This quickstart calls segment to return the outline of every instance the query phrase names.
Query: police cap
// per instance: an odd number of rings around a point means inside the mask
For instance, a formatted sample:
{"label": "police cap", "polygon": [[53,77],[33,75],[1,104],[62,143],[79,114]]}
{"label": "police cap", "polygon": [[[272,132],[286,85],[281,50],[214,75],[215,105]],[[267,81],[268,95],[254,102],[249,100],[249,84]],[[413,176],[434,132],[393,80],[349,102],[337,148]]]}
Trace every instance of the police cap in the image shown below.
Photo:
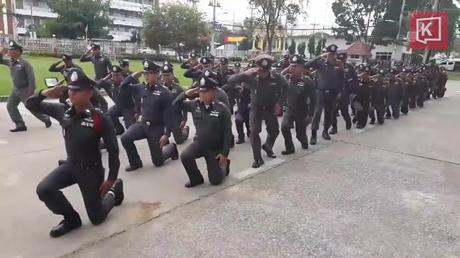
{"label": "police cap", "polygon": [[92,43],[91,45],[91,49],[95,50],[99,50],[100,49],[100,45],[95,43]]}
{"label": "police cap", "polygon": [[123,59],[125,60],[119,60],[119,65],[122,67],[129,66],[129,60]]}
{"label": "police cap", "polygon": [[112,66],[111,72],[114,73],[121,73],[123,71],[121,67],[116,65]]}
{"label": "police cap", "polygon": [[255,60],[256,65],[257,65],[265,69],[270,68],[272,64],[274,61],[273,57],[269,55],[265,54],[263,54],[256,57]]}
{"label": "police cap", "polygon": [[67,70],[67,76],[69,80],[68,85],[69,89],[74,90],[92,90],[95,84],[95,81],[86,76],[84,72],[80,69],[76,68],[71,68]]}
{"label": "police cap", "polygon": [[[293,55],[290,60],[290,64],[302,64],[303,62],[303,58],[299,55]],[[281,64],[280,62],[279,64]]]}
{"label": "police cap", "polygon": [[62,56],[62,60],[65,61],[71,61],[72,60],[72,56],[67,54],[63,54]]}
{"label": "police cap", "polygon": [[210,77],[204,76],[200,76],[202,77],[198,80],[199,82],[199,90],[202,91],[206,91],[210,89],[215,89],[219,85],[217,81]]}
{"label": "police cap", "polygon": [[326,47],[326,52],[336,53],[338,49],[338,46],[334,44],[332,44]]}
{"label": "police cap", "polygon": [[144,72],[156,73],[160,72],[160,70],[162,67],[162,65],[160,65],[150,60],[147,60],[147,59],[143,61]]}
{"label": "police cap", "polygon": [[240,68],[241,66],[242,65],[238,62],[236,62],[235,64],[234,62],[234,67]]}
{"label": "police cap", "polygon": [[9,41],[8,50],[20,50],[21,52],[23,51],[23,47],[21,46],[13,40],[11,40]]}
{"label": "police cap", "polygon": [[173,67],[170,65],[166,63],[164,64],[163,65],[161,71],[164,74],[169,74],[173,72]]}
{"label": "police cap", "polygon": [[228,64],[228,58],[224,57],[221,57],[220,59],[220,63],[227,64]]}
{"label": "police cap", "polygon": [[200,58],[200,63],[203,65],[207,65],[211,64],[211,60],[210,57],[205,56]]}

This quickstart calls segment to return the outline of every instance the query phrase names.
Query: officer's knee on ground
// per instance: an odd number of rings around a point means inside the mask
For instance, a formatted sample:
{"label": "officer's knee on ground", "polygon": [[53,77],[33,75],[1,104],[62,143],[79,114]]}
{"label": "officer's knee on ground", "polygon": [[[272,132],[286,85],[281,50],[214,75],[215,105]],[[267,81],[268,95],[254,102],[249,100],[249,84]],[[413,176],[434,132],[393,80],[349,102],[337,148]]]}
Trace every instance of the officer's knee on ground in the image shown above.
{"label": "officer's knee on ground", "polygon": [[222,176],[220,177],[209,177],[209,181],[211,185],[220,185],[223,181],[224,177]]}
{"label": "officer's knee on ground", "polygon": [[92,215],[88,214],[89,219],[93,225],[99,225],[104,222],[106,217],[105,216],[97,215],[99,214],[95,215],[97,214]]}
{"label": "officer's knee on ground", "polygon": [[163,165],[164,164],[164,160],[160,157],[152,157],[152,163],[157,167],[159,167]]}

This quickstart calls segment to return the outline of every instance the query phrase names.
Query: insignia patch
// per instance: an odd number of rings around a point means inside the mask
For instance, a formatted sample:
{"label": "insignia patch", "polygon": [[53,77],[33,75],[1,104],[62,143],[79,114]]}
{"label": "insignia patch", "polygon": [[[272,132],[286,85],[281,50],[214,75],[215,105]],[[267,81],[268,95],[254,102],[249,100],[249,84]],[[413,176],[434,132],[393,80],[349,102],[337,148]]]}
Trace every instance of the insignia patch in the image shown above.
{"label": "insignia patch", "polygon": [[[204,86],[206,82],[205,79],[206,78],[201,78],[200,83],[201,86]],[[207,70],[207,72],[208,72],[208,71]]]}
{"label": "insignia patch", "polygon": [[210,75],[210,74],[209,70],[206,70],[204,74],[205,76],[209,77]]}
{"label": "insignia patch", "polygon": [[70,79],[71,79],[72,82],[74,82],[78,80],[78,74],[75,70],[71,75]]}
{"label": "insignia patch", "polygon": [[268,65],[268,61],[267,60],[263,60],[262,62],[262,66],[267,66]]}
{"label": "insignia patch", "polygon": [[10,41],[9,45],[10,47],[14,46],[14,42],[12,41]]}
{"label": "insignia patch", "polygon": [[144,68],[148,68],[149,66],[149,65],[148,61],[145,61],[144,64]]}

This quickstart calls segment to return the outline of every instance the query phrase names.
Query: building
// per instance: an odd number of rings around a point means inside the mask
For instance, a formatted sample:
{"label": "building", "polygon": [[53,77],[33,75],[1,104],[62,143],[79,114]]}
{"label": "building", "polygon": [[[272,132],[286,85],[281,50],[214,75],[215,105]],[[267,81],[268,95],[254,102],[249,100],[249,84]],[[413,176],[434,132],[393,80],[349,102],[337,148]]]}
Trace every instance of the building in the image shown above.
{"label": "building", "polygon": [[[411,52],[410,48],[406,46],[393,44],[388,44],[387,46],[381,45],[374,45],[370,52],[370,56],[367,55],[368,48],[365,52],[364,49],[368,46],[363,46],[364,43],[358,41],[351,44],[347,43],[345,39],[339,38],[327,33],[321,32],[317,32],[309,35],[303,34],[295,34],[288,37],[288,45],[290,45],[292,39],[296,44],[296,46],[304,42],[308,45],[310,37],[314,36],[317,40],[322,38],[326,39],[326,45],[334,44],[338,46],[339,50],[346,50],[352,47],[353,51],[359,48],[360,50],[357,56],[356,53],[351,53],[350,60],[356,63],[360,63],[369,58],[379,60],[392,60],[399,61],[409,59]],[[306,55],[309,56],[308,49],[307,46]],[[363,58],[364,53],[367,57]]]}
{"label": "building", "polygon": [[[4,34],[17,35],[24,35],[32,28],[31,25],[38,25],[48,20],[57,18],[57,14],[52,12],[45,0],[0,0],[0,3],[4,4],[2,12],[3,19],[0,23],[0,32]],[[115,41],[122,41],[129,40],[134,32],[139,33],[142,27],[142,16],[145,9],[151,8],[154,1],[150,0],[110,0],[110,6],[109,15],[112,20],[113,25],[109,33]]]}

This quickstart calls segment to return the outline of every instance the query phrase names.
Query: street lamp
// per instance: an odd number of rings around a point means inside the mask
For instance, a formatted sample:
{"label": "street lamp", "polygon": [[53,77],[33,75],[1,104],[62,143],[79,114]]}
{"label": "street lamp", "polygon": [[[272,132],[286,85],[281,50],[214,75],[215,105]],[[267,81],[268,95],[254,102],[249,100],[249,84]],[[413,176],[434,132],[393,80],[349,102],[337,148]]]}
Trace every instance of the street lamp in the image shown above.
{"label": "street lamp", "polygon": [[211,47],[210,53],[214,55],[215,49],[215,37],[216,19],[216,7],[221,7],[219,2],[217,1],[219,0],[210,0],[208,6],[214,7],[213,8],[213,15],[212,30]]}

